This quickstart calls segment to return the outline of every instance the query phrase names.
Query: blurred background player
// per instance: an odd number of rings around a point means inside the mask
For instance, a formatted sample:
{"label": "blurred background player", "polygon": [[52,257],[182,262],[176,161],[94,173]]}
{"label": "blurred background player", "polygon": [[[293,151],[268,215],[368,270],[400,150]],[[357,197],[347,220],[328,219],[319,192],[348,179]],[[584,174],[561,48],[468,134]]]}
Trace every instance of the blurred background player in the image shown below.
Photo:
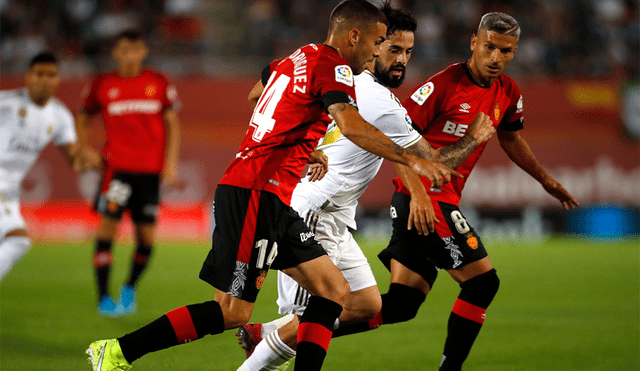
{"label": "blurred background player", "polygon": [[94,370],[128,370],[133,362],[149,353],[186,343],[248,323],[258,295],[269,269],[282,270],[306,288],[312,295],[301,319],[298,334],[298,357],[294,370],[315,371],[321,369],[331,339],[333,324],[343,310],[342,305],[349,292],[349,285],[297,213],[290,207],[291,195],[318,142],[326,132],[330,114],[344,135],[355,143],[380,156],[403,163],[440,185],[456,173],[443,165],[419,158],[396,144],[359,115],[356,104],[353,75],[363,72],[366,63],[375,58],[386,35],[387,19],[375,5],[363,0],[346,0],[336,6],[330,17],[329,31],[323,45],[309,44],[298,49],[288,57],[274,61],[262,71],[262,78],[249,93],[249,101],[256,104],[249,127],[237,153],[218,185],[215,196],[215,227],[212,239],[212,246],[200,272],[200,278],[218,289],[213,300],[177,308],[139,329],[116,339],[100,340],[91,343],[87,350]]}
{"label": "blurred background player", "polygon": [[[178,183],[177,168],[180,138],[179,122],[176,112],[178,104],[176,90],[162,74],[143,67],[143,61],[148,54],[148,50],[140,34],[135,31],[126,31],[117,37],[111,54],[117,63],[117,71],[100,75],[86,88],[76,123],[80,157],[82,161],[93,162],[100,157],[89,145],[89,122],[93,115],[101,113],[107,137],[102,153],[103,175],[94,207],[101,217],[96,237],[96,248],[92,260],[96,275],[99,299],[98,310],[102,315],[113,316],[136,312],[136,283],[148,263],[156,233],[156,221],[161,181],[170,188]],[[124,209],[129,209],[135,228],[136,248],[133,253],[131,271],[128,281],[121,286],[119,302],[115,302],[109,293],[109,273],[113,261],[112,248]]]}
{"label": "blurred background player", "polygon": [[[4,277],[11,268],[27,251],[31,244],[25,224],[20,212],[20,184],[42,150],[53,140],[71,165],[75,163],[77,148],[73,116],[63,103],[53,97],[59,84],[58,61],[51,53],[37,54],[31,61],[26,76],[26,88],[12,90],[0,91],[0,280]],[[81,170],[77,162],[75,169]]]}
{"label": "blurred background player", "polygon": [[[486,142],[477,148],[463,164],[456,168],[466,178],[456,179],[441,188],[432,188],[428,180],[422,179],[403,166],[396,166],[401,179],[394,179],[396,191],[392,199],[391,210],[393,233],[388,247],[379,254],[379,258],[391,272],[391,283],[388,293],[382,295],[382,308],[380,314],[367,323],[349,326],[336,330],[336,336],[374,329],[381,325],[406,321],[414,318],[434,283],[439,269],[446,269],[453,279],[460,284],[461,291],[454,305],[448,321],[448,334],[440,367],[441,371],[460,370],[484,322],[486,310],[498,291],[499,279],[478,236],[459,210],[458,205],[465,182],[486,146]],[[522,97],[514,80],[502,73],[514,56],[520,33],[519,25],[513,17],[503,13],[488,13],[483,16],[476,34],[471,37],[472,56],[467,62],[455,64],[433,76],[403,103],[412,119],[417,130],[436,147],[451,144],[464,134],[473,118],[479,112],[486,112],[494,123],[501,146],[512,161],[537,180],[547,192],[559,200],[566,209],[575,207],[579,203],[539,165],[527,144],[517,131],[523,129],[523,112]],[[417,221],[431,216],[434,212],[439,223],[435,224],[435,232],[427,235]]]}
{"label": "blurred background player", "polygon": [[[350,232],[356,229],[355,215],[359,199],[378,172],[383,162],[382,158],[359,147],[342,135],[339,127],[332,122],[316,150],[321,151],[328,157],[328,172],[321,180],[315,181],[311,178],[307,178],[297,185],[292,196],[291,206],[303,218],[331,259],[349,283],[351,290],[345,302],[343,311],[337,321],[338,325],[368,321],[380,311],[381,301],[375,278],[366,257]],[[399,88],[406,76],[406,67],[414,48],[414,33],[418,25],[409,13],[394,9],[387,1],[381,8],[389,23],[386,40],[382,43],[378,57],[366,64],[366,69],[354,79],[359,111],[363,118],[409,152],[453,168],[461,164],[479,144],[490,138],[495,130],[489,117],[480,113],[465,136],[450,146],[435,151],[411,125],[411,121],[405,109],[389,88]],[[238,330],[239,339],[249,358],[240,366],[239,371],[273,370],[294,356],[297,343],[298,318],[305,310],[310,294],[283,272],[278,272],[278,296],[279,313],[288,315],[269,323],[245,325]]]}

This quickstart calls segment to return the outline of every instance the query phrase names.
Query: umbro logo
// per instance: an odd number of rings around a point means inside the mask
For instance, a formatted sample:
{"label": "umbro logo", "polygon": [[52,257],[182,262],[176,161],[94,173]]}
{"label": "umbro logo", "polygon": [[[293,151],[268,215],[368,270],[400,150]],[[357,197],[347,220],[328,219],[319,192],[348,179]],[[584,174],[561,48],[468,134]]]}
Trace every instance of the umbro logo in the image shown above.
{"label": "umbro logo", "polygon": [[468,110],[472,107],[469,104],[465,103],[461,104],[460,103],[460,108],[461,107],[459,111],[467,113],[469,113],[469,111]]}

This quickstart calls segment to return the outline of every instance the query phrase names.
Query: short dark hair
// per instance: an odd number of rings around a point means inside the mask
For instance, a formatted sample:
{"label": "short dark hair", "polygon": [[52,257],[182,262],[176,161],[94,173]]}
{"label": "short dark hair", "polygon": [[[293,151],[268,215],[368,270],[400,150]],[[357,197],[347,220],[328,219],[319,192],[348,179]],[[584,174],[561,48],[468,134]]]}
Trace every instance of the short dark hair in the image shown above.
{"label": "short dark hair", "polygon": [[143,41],[143,38],[142,33],[138,30],[130,29],[122,32],[118,34],[114,40],[114,44],[119,42],[120,40],[125,39],[129,41],[135,42],[136,41]]}
{"label": "short dark hair", "polygon": [[368,23],[379,22],[388,26],[388,21],[386,17],[378,7],[371,3],[365,0],[344,0],[337,5],[333,10],[330,16],[330,32],[335,31],[340,19],[346,19],[350,24],[359,25],[364,25]]}
{"label": "short dark hair", "polygon": [[417,26],[417,22],[414,18],[409,12],[398,9],[393,8],[391,4],[391,0],[386,0],[382,5],[381,10],[388,20],[387,37],[397,31],[407,31],[415,33]]}
{"label": "short dark hair", "polygon": [[44,53],[40,53],[33,57],[29,64],[29,69],[31,69],[35,64],[42,63],[47,63],[58,64],[58,61],[56,57],[51,53],[46,52]]}
{"label": "short dark hair", "polygon": [[518,41],[520,36],[521,31],[520,27],[517,21],[511,16],[507,14],[498,12],[492,12],[484,15],[481,20],[478,29],[484,29],[488,31],[492,31],[501,34],[516,37]]}

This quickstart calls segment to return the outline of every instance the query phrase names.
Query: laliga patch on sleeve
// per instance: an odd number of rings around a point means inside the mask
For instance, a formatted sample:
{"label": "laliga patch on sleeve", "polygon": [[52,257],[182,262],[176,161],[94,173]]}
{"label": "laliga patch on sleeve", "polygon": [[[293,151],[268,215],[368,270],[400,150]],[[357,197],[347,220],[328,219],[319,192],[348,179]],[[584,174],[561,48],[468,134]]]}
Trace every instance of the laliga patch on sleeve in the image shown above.
{"label": "laliga patch on sleeve", "polygon": [[517,108],[516,113],[521,113],[523,110],[523,100],[522,95],[521,95],[517,104]]}
{"label": "laliga patch on sleeve", "polygon": [[434,89],[434,85],[432,82],[428,82],[422,86],[411,95],[411,99],[419,105],[422,106],[429,96],[433,93]]}
{"label": "laliga patch on sleeve", "polygon": [[353,87],[354,83],[353,74],[350,67],[346,65],[340,65],[335,67],[335,79],[336,81],[344,84],[350,87]]}

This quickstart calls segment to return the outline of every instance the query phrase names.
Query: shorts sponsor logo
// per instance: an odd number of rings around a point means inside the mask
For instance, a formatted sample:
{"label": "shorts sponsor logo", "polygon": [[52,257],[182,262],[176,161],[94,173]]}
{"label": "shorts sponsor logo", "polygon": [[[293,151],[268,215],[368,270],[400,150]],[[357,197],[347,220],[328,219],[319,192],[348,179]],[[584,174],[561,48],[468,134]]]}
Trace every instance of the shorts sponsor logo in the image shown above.
{"label": "shorts sponsor logo", "polygon": [[259,291],[260,290],[265,280],[266,276],[266,271],[262,270],[256,280],[256,287]]}
{"label": "shorts sponsor logo", "polygon": [[442,239],[445,244],[445,249],[450,250],[450,254],[452,261],[452,268],[456,268],[463,263],[462,259],[463,255],[460,250],[459,246],[455,244],[455,239],[452,237],[444,237]]}
{"label": "shorts sponsor logo", "polygon": [[300,233],[300,236],[301,242],[305,242],[306,241],[310,238],[314,237],[315,236],[313,232],[311,231],[307,232],[304,232]]}
{"label": "shorts sponsor logo", "polygon": [[434,90],[434,85],[432,82],[428,82],[422,86],[411,95],[411,99],[417,103],[418,105],[422,106],[424,103],[433,92]]}
{"label": "shorts sponsor logo", "polygon": [[335,79],[336,81],[344,84],[352,88],[354,84],[353,79],[353,74],[350,67],[346,65],[340,65],[335,67]]}
{"label": "shorts sponsor logo", "polygon": [[478,241],[476,237],[470,232],[465,235],[465,236],[467,239],[467,244],[469,247],[473,249],[477,249],[478,245]]}

